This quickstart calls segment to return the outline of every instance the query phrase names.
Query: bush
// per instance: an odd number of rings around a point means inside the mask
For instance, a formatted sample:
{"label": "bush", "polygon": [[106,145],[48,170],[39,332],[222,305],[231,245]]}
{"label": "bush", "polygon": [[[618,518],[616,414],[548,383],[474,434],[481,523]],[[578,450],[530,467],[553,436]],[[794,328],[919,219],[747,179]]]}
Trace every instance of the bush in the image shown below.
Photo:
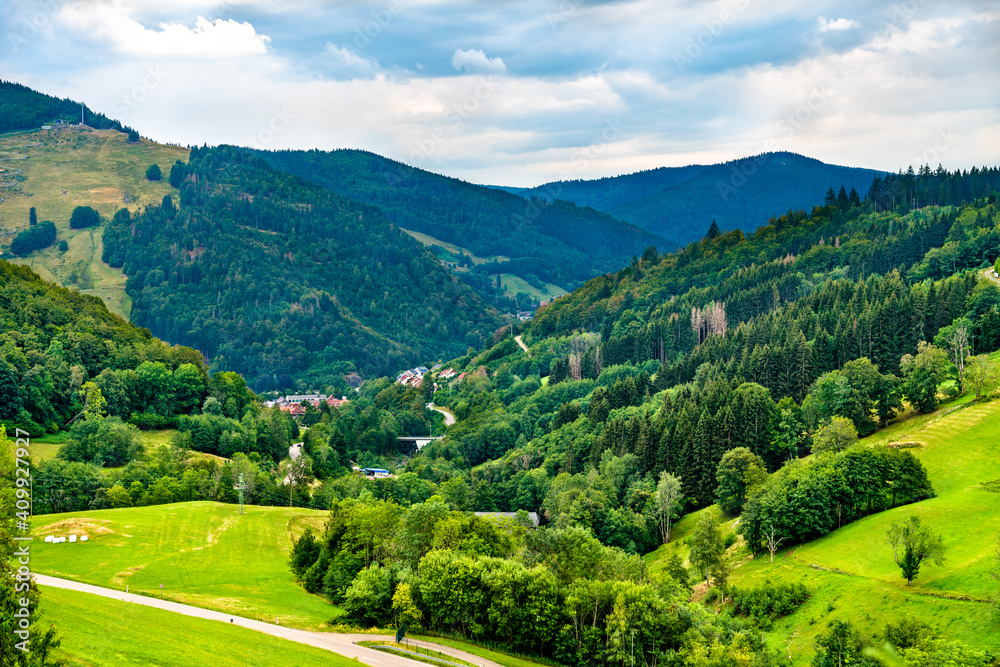
{"label": "bush", "polygon": [[58,250],[62,253],[64,253],[68,251],[68,244],[66,240],[63,240],[59,242],[58,246]]}
{"label": "bush", "polygon": [[94,208],[87,206],[77,206],[72,212],[70,220],[70,227],[73,229],[79,229],[96,226],[100,224],[100,214]]}
{"label": "bush", "polygon": [[162,173],[159,166],[157,164],[153,164],[146,169],[145,175],[148,181],[159,181],[162,177]]}
{"label": "bush", "polygon": [[733,610],[736,614],[761,620],[766,619],[776,619],[789,614],[809,598],[809,590],[802,584],[771,585],[767,584],[757,588],[742,590],[734,587],[732,590]]}
{"label": "bush", "polygon": [[106,419],[88,419],[73,426],[71,440],[60,448],[58,457],[65,460],[92,463],[99,466],[115,467],[122,466],[142,452],[142,446],[138,443],[136,427],[122,422],[118,417],[110,417]]}
{"label": "bush", "polygon": [[145,431],[152,430],[159,430],[167,428],[173,428],[177,426],[177,420],[174,418],[168,418],[149,411],[140,413],[132,413],[128,421],[140,429]]}

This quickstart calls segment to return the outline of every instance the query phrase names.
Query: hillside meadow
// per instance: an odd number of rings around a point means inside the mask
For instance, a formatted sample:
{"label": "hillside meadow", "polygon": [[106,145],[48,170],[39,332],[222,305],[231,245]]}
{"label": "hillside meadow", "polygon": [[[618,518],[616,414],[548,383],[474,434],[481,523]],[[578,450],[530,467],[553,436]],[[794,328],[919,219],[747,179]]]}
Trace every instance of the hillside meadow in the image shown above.
{"label": "hillside meadow", "polygon": [[[35,572],[100,586],[153,596],[264,621],[280,617],[283,625],[318,631],[340,611],[318,596],[310,595],[295,583],[286,562],[293,540],[308,528],[321,533],[326,512],[290,508],[246,506],[245,515],[238,514],[238,506],[212,502],[189,502],[138,508],[112,509],[35,517],[33,533],[37,539],[32,551],[32,565]],[[88,543],[49,544],[40,541],[47,535],[75,534],[88,534]]]}
{"label": "hillside meadow", "polygon": [[[975,649],[1000,649],[1000,616],[991,610],[989,600],[998,585],[989,576],[996,541],[1000,535],[1000,493],[985,490],[983,483],[1000,479],[1000,460],[995,455],[1000,423],[1000,401],[974,405],[965,400],[947,405],[932,414],[918,415],[897,422],[861,442],[870,445],[907,443],[924,464],[938,496],[866,517],[815,541],[779,550],[772,564],[767,553],[752,559],[739,541],[729,552],[736,566],[729,585],[747,589],[768,584],[803,583],[810,589],[811,598],[793,613],[776,621],[766,635],[772,648],[784,650],[796,665],[807,664],[814,652],[815,641],[832,620],[848,620],[869,637],[880,636],[886,624],[907,616],[919,618],[950,640],[959,640]],[[947,550],[943,566],[925,563],[909,588],[895,563],[885,534],[890,525],[915,515],[943,537]],[[674,529],[671,543],[646,556],[652,572],[663,568],[666,556],[675,551],[687,558],[688,539],[704,510],[685,516]],[[727,520],[727,530],[734,528],[738,520]],[[703,583],[695,595],[705,595]]]}
{"label": "hillside meadow", "polygon": [[[159,204],[165,195],[178,193],[167,181],[171,165],[178,159],[186,161],[189,152],[186,148],[164,145],[142,139],[137,143],[128,143],[126,134],[117,131],[74,127],[0,136],[0,167],[21,171],[21,192],[6,192],[0,205],[2,226],[13,232],[28,227],[29,208],[35,207],[39,221],[52,220],[58,231],[57,244],[11,261],[29,266],[45,279],[67,286],[76,286],[85,293],[100,296],[111,311],[128,318],[132,302],[125,292],[125,275],[101,261],[103,249],[101,228],[70,230],[69,217],[76,206],[92,206],[107,220],[122,206],[135,210],[150,204]],[[159,164],[164,178],[156,182],[146,180],[145,171],[151,164]],[[59,251],[57,245],[64,239],[70,248],[64,253]]]}

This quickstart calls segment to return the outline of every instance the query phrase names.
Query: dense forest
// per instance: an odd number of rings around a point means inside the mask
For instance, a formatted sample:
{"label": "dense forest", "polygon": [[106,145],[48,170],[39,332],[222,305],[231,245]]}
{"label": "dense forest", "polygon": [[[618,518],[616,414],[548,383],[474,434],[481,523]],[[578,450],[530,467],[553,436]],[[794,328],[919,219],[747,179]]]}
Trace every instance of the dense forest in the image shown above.
{"label": "dense forest", "polygon": [[[0,133],[21,130],[36,130],[42,125],[59,119],[69,123],[79,123],[81,118],[81,103],[68,98],[62,99],[41,93],[21,84],[0,80]],[[82,105],[84,125],[98,129],[113,129],[133,135],[135,131],[116,120],[109,118],[103,114],[94,112],[85,105]]]}
{"label": "dense forest", "polygon": [[192,150],[191,163],[173,165],[169,181],[179,187],[179,206],[168,196],[161,204],[133,214],[122,208],[104,230],[104,260],[128,274],[127,292],[133,299],[132,320],[168,340],[198,348],[211,359],[213,368],[233,370],[244,375],[256,390],[293,388],[295,379],[325,387],[331,377],[357,371],[367,377],[389,374],[424,359],[464,352],[469,346],[477,347],[501,325],[501,317],[470,288],[460,282],[415,240],[400,231],[375,208],[355,202],[267,166],[262,160],[237,149],[221,147]]}
{"label": "dense forest", "polygon": [[572,180],[556,181],[530,188],[504,188],[524,197],[538,197],[546,199],[561,199],[574,202],[578,205],[604,211],[653,195],[665,189],[689,180],[709,167],[706,165],[690,165],[682,167],[664,167],[640,171],[625,175],[588,180]]}
{"label": "dense forest", "polygon": [[701,238],[714,220],[724,230],[739,229],[746,233],[753,231],[770,217],[791,209],[808,209],[823,203],[823,193],[830,184],[843,184],[863,194],[874,176],[883,174],[874,170],[836,166],[793,153],[777,152],[763,154],[714,165],[650,170],[622,176],[588,181],[555,182],[523,191],[523,195],[565,199],[583,206],[590,206],[682,245]]}
{"label": "dense forest", "polygon": [[529,200],[501,191],[434,174],[363,151],[339,150],[335,151],[281,151],[257,153],[275,167],[300,176],[344,196],[376,206],[396,225],[457,245],[481,257],[501,256],[507,259],[473,268],[484,276],[508,272],[522,277],[533,276],[568,289],[600,273],[615,270],[650,244],[663,250],[674,247],[663,239],[600,212],[564,201]]}

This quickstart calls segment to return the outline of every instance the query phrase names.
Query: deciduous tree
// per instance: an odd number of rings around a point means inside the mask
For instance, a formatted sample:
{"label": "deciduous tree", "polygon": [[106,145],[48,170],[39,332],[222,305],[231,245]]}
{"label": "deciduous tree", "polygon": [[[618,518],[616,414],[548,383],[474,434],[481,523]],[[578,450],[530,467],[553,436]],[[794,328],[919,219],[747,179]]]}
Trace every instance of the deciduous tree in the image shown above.
{"label": "deciduous tree", "polygon": [[892,524],[887,532],[888,542],[893,549],[895,562],[901,569],[903,577],[907,580],[907,585],[911,585],[913,579],[917,577],[922,563],[929,560],[938,565],[942,565],[944,560],[945,547],[941,536],[935,534],[926,526],[921,525],[920,517],[913,515],[906,521]]}

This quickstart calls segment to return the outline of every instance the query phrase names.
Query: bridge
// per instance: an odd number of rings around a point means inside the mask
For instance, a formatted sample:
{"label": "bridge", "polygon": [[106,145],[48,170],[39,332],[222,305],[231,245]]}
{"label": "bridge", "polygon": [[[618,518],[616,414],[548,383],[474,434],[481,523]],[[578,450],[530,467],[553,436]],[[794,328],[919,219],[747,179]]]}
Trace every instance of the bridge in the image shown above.
{"label": "bridge", "polygon": [[418,451],[431,442],[444,436],[401,436],[397,438],[399,443],[408,443],[415,446],[415,451]]}

